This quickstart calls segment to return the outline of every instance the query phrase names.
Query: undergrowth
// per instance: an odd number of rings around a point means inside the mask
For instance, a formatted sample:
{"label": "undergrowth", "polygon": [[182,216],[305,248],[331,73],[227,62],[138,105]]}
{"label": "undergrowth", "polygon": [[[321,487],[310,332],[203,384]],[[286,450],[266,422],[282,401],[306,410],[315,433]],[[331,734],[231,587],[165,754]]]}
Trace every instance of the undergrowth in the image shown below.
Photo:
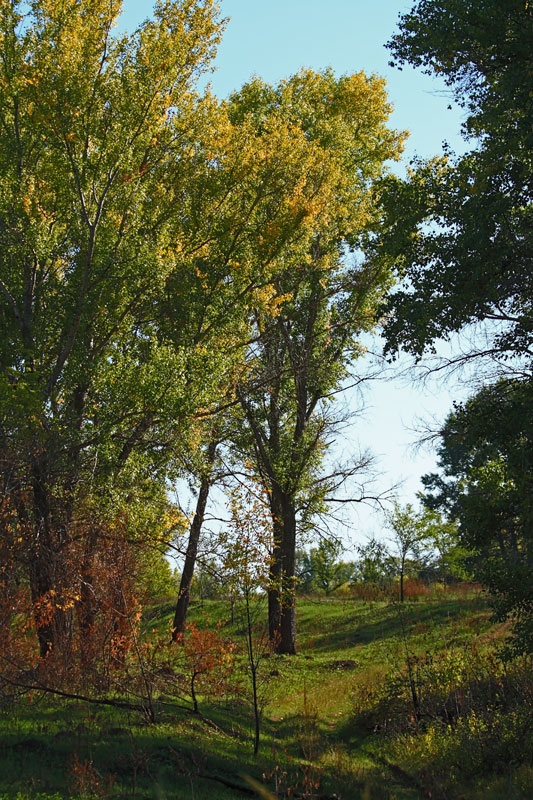
{"label": "undergrowth", "polygon": [[[229,604],[222,600],[193,605],[191,612],[195,635],[204,646],[202,660],[185,661],[152,663],[155,724],[133,712],[90,705],[80,701],[67,705],[38,693],[6,702],[0,714],[0,800],[97,800],[106,798],[216,800],[251,796],[247,775],[278,797],[408,800],[418,798],[492,800],[525,800],[531,795],[533,751],[531,729],[532,699],[531,664],[525,659],[502,662],[497,653],[505,638],[506,629],[494,625],[484,599],[480,593],[438,589],[429,596],[403,603],[350,597],[298,599],[298,654],[294,657],[270,655],[262,660],[260,678],[265,689],[259,755],[253,757],[253,719],[249,676],[241,653],[244,631],[229,622]],[[166,641],[173,609],[169,602],[149,609],[145,623],[153,633],[153,654]],[[197,671],[192,699],[185,666]],[[212,647],[223,643],[223,662],[213,662]]]}

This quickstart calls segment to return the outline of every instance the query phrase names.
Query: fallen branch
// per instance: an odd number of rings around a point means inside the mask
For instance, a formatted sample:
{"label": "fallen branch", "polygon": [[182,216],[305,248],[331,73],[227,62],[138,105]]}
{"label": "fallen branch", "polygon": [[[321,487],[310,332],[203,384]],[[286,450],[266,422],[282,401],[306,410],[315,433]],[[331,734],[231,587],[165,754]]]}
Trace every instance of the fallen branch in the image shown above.
{"label": "fallen branch", "polygon": [[[29,691],[42,692],[71,700],[76,700],[98,705],[100,705],[133,711],[137,711],[146,715],[149,710],[149,706],[141,703],[136,703],[105,697],[94,697],[66,691],[52,687],[39,681],[32,683],[20,680],[15,680],[4,675],[0,675],[0,682],[4,682],[14,687]],[[158,700],[158,704],[170,706],[173,708],[178,708],[192,714],[192,709],[186,706],[171,702]]]}

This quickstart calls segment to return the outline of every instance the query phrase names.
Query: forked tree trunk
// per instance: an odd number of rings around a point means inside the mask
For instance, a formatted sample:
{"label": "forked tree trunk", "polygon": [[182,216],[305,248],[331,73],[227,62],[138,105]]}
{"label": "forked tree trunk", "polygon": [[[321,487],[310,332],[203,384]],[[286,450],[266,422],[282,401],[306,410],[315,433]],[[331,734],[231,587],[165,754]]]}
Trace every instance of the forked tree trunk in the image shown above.
{"label": "forked tree trunk", "polygon": [[172,640],[176,642],[181,640],[185,631],[190,596],[190,592],[196,561],[199,541],[211,484],[213,467],[215,461],[218,439],[213,439],[207,449],[207,470],[201,481],[194,517],[190,527],[188,544],[181,578],[172,631]]}

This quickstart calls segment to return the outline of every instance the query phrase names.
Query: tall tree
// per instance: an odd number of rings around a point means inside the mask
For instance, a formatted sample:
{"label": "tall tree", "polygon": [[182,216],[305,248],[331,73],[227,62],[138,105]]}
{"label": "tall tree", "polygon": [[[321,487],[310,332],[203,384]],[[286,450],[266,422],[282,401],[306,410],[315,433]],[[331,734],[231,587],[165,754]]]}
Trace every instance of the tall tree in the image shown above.
{"label": "tall tree", "polygon": [[[512,417],[512,408],[529,417],[526,403],[520,407],[519,398],[530,396],[533,343],[532,138],[533,103],[530,88],[533,77],[533,7],[523,0],[502,3],[497,0],[421,0],[400,19],[399,31],[389,43],[396,64],[408,63],[443,78],[466,115],[462,132],[473,148],[462,157],[446,151],[443,158],[415,163],[407,180],[390,179],[383,199],[387,214],[395,221],[375,248],[376,259],[391,262],[405,281],[385,302],[387,350],[393,354],[400,346],[419,357],[440,337],[445,338],[471,324],[484,324],[485,337],[475,339],[473,348],[452,358],[455,363],[489,356],[501,371],[519,376],[523,382],[498,383],[483,390],[452,413],[442,428],[441,462],[448,480],[448,488],[430,476],[427,484],[439,492],[440,501],[452,504],[466,546],[478,550],[477,573],[491,589],[504,597],[503,607],[528,615],[529,600],[519,590],[529,562],[527,491],[530,470],[527,455],[518,443],[527,440],[527,422]],[[506,441],[501,437],[504,430],[511,437]],[[517,462],[510,453],[522,453]]]}
{"label": "tall tree", "polygon": [[[267,491],[273,523],[274,539],[269,596],[269,631],[278,653],[295,653],[295,611],[294,604],[295,552],[298,521],[323,505],[327,483],[318,480],[321,460],[332,431],[330,399],[346,377],[350,360],[363,351],[357,337],[375,325],[375,307],[389,281],[388,271],[370,264],[347,268],[342,261],[346,247],[358,248],[379,224],[374,181],[383,173],[385,159],[399,157],[402,135],[385,128],[389,110],[382,80],[361,73],[336,79],[330,71],[319,73],[304,71],[274,88],[255,80],[231,98],[231,117],[237,119],[252,115],[259,127],[272,113],[300,127],[321,158],[328,201],[326,214],[291,247],[286,247],[275,265],[278,271],[273,280],[277,295],[277,308],[274,316],[256,308],[251,316],[257,340],[249,352],[249,376],[238,385],[237,393],[244,415],[254,473]],[[306,198],[302,192],[295,200],[306,218],[321,197]]]}
{"label": "tall tree", "polygon": [[71,637],[72,615],[62,607],[65,567],[63,560],[75,498],[91,465],[113,477],[154,422],[156,396],[167,413],[182,393],[169,388],[182,360],[155,340],[148,327],[140,328],[173,263],[163,252],[170,233],[167,215],[173,199],[161,200],[163,167],[169,188],[181,182],[186,143],[195,124],[197,100],[190,92],[197,78],[206,69],[221,32],[212,2],[159,3],[153,21],[145,22],[131,38],[110,35],[121,4],[99,0],[21,3],[5,1],[0,4],[0,31],[3,53],[0,97],[1,261],[0,265],[1,311],[6,333],[2,340],[2,451],[16,468],[10,482],[15,491],[29,488],[28,501],[19,513],[31,529],[31,587],[35,605],[54,592],[59,599],[52,617],[38,627],[41,656]]}

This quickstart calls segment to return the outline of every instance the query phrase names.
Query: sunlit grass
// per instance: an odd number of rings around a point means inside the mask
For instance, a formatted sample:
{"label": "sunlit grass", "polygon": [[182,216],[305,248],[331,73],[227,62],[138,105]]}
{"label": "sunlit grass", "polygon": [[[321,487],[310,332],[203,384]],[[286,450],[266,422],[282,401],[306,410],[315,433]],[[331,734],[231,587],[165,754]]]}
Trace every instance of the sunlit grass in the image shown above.
{"label": "sunlit grass", "polygon": [[[76,762],[84,780],[107,787],[105,797],[226,800],[240,796],[238,791],[222,784],[220,779],[243,786],[242,774],[278,788],[280,798],[290,786],[297,792],[335,793],[344,798],[420,798],[422,791],[461,792],[467,787],[473,798],[481,783],[487,788],[486,800],[496,799],[501,774],[472,776],[451,764],[466,733],[459,724],[445,735],[422,720],[417,726],[409,722],[409,696],[405,684],[406,651],[421,663],[428,653],[461,652],[473,642],[483,661],[506,632],[492,623],[483,596],[443,594],[403,604],[351,598],[297,598],[298,653],[295,657],[273,655],[263,660],[260,670],[264,699],[260,753],[253,759],[251,699],[244,661],[237,659],[234,669],[240,672],[240,694],[200,699],[202,718],[172,706],[158,705],[158,723],[148,726],[139,715],[76,702],[62,706],[45,697],[23,698],[0,713],[0,791],[10,800],[46,800],[75,794]],[[238,643],[244,634],[238,613],[231,625],[229,604],[225,599],[192,604],[191,619],[199,626],[217,626]],[[145,611],[145,630],[165,639],[170,630],[174,605],[170,601]],[[397,730],[386,722],[387,692],[395,685],[401,686]],[[512,798],[522,798],[531,774],[517,764]],[[441,735],[442,743],[436,755],[431,749],[429,737]],[[97,798],[101,788],[86,786],[85,797]],[[502,714],[503,731],[514,722]]]}

